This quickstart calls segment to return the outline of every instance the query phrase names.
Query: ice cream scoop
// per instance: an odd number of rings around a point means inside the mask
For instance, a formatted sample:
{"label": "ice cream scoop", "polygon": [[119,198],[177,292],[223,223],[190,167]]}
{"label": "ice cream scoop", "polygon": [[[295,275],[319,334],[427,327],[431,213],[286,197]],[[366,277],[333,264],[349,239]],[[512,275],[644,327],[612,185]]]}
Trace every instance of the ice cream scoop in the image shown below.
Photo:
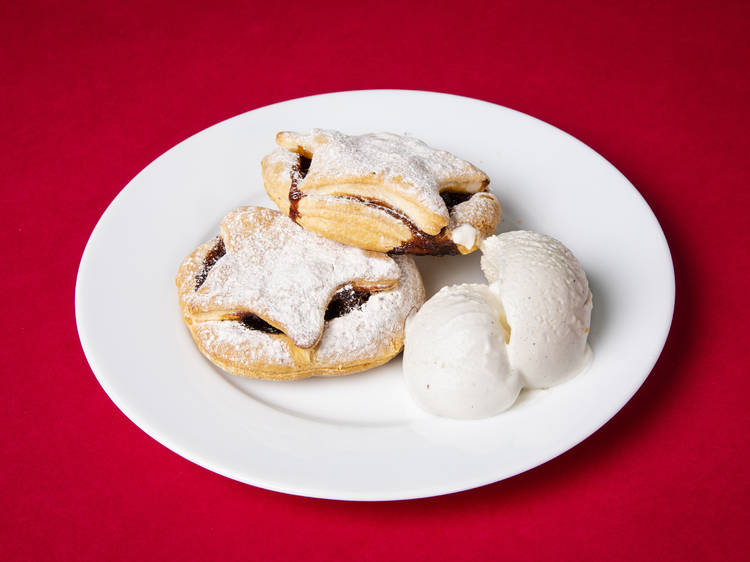
{"label": "ice cream scoop", "polygon": [[513,231],[487,238],[482,244],[481,266],[490,284],[490,290],[500,299],[510,331],[508,357],[511,365],[520,372],[525,387],[546,388],[568,379],[580,371],[590,358],[587,344],[592,306],[592,297],[584,270],[572,252],[560,242],[546,235],[529,231]]}
{"label": "ice cream scoop", "polygon": [[507,329],[504,325],[500,301],[486,285],[467,284],[445,287],[424,304],[420,311],[407,321],[403,365],[407,385],[414,400],[427,411],[437,415],[456,418],[481,418],[495,415],[511,406],[520,392],[522,382],[516,371],[511,368],[506,351]]}
{"label": "ice cream scoop", "polygon": [[572,252],[557,240],[545,235],[528,231],[516,231],[490,237],[482,242],[481,266],[490,285],[470,284],[444,287],[407,321],[403,365],[407,385],[412,396],[424,409],[438,415],[456,418],[478,418],[492,416],[510,407],[516,399],[522,387],[547,388],[568,379],[581,371],[591,357],[587,343],[592,305],[592,298],[585,273]]}

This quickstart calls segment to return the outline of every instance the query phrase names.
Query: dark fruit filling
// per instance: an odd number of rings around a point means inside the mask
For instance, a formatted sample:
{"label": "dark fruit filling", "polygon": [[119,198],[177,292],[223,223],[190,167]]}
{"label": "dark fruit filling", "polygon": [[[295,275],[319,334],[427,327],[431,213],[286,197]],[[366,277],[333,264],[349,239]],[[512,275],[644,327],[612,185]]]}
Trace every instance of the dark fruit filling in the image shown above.
{"label": "dark fruit filling", "polygon": [[359,289],[349,286],[339,290],[333,297],[329,304],[325,314],[325,320],[331,320],[349,313],[350,312],[361,307],[368,300],[371,295],[367,290]]}
{"label": "dark fruit filling", "polygon": [[466,201],[471,198],[472,194],[468,193],[454,192],[446,191],[442,191],[440,195],[444,202],[447,208],[450,209],[455,206]]}
{"label": "dark fruit filling", "polygon": [[278,334],[282,333],[280,330],[274,327],[259,317],[250,313],[248,313],[241,316],[238,320],[247,328],[251,330],[255,330],[270,334]]}
{"label": "dark fruit filling", "polygon": [[[345,315],[352,311],[361,307],[372,294],[368,291],[347,286],[336,292],[332,298],[325,313],[325,320],[328,321]],[[270,334],[280,334],[282,332],[254,314],[246,313],[239,317],[238,321],[242,323],[246,328],[259,331]]]}
{"label": "dark fruit filling", "polygon": [[[346,286],[335,293],[332,298],[325,313],[326,321],[342,316],[362,306],[372,294],[367,290]],[[205,281],[209,272],[222,256],[226,255],[226,249],[222,239],[218,238],[216,244],[206,255],[199,271],[195,277],[195,290],[198,290]],[[270,334],[279,334],[283,332],[271,325],[261,318],[251,313],[245,313],[235,319],[251,330],[255,330]]]}
{"label": "dark fruit filling", "polygon": [[210,250],[204,259],[200,269],[195,278],[195,290],[197,291],[205,281],[209,272],[221,257],[225,256],[226,249],[222,239],[218,238],[216,245]]}
{"label": "dark fruit filling", "polygon": [[290,207],[289,210],[289,216],[292,220],[296,220],[299,216],[298,206],[300,201],[305,195],[297,186],[298,181],[305,178],[309,170],[311,163],[311,159],[299,154],[299,165],[294,168],[291,175],[291,182],[289,194]]}

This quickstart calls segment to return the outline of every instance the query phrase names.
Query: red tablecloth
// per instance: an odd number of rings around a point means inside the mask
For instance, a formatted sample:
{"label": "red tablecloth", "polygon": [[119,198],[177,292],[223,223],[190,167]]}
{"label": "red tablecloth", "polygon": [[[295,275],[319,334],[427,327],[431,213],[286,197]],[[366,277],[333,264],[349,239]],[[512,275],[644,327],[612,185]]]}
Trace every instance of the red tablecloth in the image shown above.
{"label": "red tablecloth", "polygon": [[[2,107],[1,129],[3,310],[2,507],[0,514],[0,556],[4,559],[185,559],[292,558],[304,560],[422,558],[427,559],[724,560],[750,557],[748,447],[749,345],[743,339],[748,316],[748,137],[750,86],[747,2],[453,2],[336,3],[246,2],[130,2],[117,3],[6,2],[0,12]],[[664,353],[644,386],[622,412],[584,443],[545,465],[507,481],[450,496],[406,502],[355,503],[308,499],[262,490],[221,477],[184,460],[145,435],[115,407],[93,377],[78,342],[73,311],[74,278],[86,239],[109,202],[140,169],[178,141],[222,119],[274,102],[316,93],[365,88],[400,88],[434,90],[480,98],[529,113],[572,133],[605,156],[635,184],[655,211],[669,240],[677,273],[677,311]]]}

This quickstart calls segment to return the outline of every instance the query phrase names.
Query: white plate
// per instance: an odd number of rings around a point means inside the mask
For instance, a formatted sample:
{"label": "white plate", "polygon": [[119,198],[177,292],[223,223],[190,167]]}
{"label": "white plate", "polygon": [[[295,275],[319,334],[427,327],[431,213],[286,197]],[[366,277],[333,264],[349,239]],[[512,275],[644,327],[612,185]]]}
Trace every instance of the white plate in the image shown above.
{"label": "white plate", "polygon": [[[674,304],[674,275],[667,243],[654,215],[634,187],[601,156],[568,134],[524,114],[482,101],[435,93],[385,90],[345,92],[298,99],[254,110],[210,127],[166,152],[137,175],[114,200],[95,227],[81,260],[76,287],[76,315],[81,343],[92,369],[108,395],[131,420],[159,442],[193,462],[231,478],[265,488],[308,496],[355,500],[385,500],[423,497],[468,489],[512,476],[553,458],[586,438],[614,415],[642,384],[659,356],[669,330]],[[400,357],[373,371],[345,377],[287,383],[247,380],[223,374],[200,355],[181,320],[173,281],[179,262],[198,245],[215,234],[221,217],[236,206],[250,204],[273,207],[262,186],[259,159],[274,148],[274,134],[280,130],[303,130],[314,127],[333,128],[350,133],[385,131],[410,134],[471,161],[487,172],[506,213],[500,229],[535,229],[560,239],[578,255],[589,277],[595,303],[590,340],[595,354],[591,367],[572,381],[545,391],[525,392],[512,409],[492,419],[456,422],[429,416],[413,406],[402,380]],[[418,258],[429,296],[446,283],[483,282],[477,252],[469,257]]]}

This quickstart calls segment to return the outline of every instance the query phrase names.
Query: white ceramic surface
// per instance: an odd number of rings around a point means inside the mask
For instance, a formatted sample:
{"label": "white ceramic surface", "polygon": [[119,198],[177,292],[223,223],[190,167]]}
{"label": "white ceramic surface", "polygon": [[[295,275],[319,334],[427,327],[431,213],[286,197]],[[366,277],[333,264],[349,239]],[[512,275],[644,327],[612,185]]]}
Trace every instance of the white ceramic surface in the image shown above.
{"label": "white ceramic surface", "polygon": [[[549,460],[582,441],[612,417],[642,384],[659,356],[669,330],[674,304],[674,275],[668,247],[657,220],[634,186],[600,155],[562,131],[519,112],[478,100],[428,92],[379,90],[335,93],[293,100],[248,112],[206,129],[169,150],[140,172],[113,201],[94,229],[81,260],[76,287],[76,315],[81,342],[94,374],[116,405],[143,430],[176,453],[217,473],[257,486],[299,495],[352,500],[384,500],[423,497],[468,489],[512,476]],[[524,392],[512,409],[492,419],[461,421],[436,418],[422,412],[410,400],[402,378],[400,357],[372,371],[345,377],[285,383],[242,379],[221,373],[199,354],[180,318],[174,282],[177,265],[194,248],[217,233],[219,220],[233,207],[250,204],[274,207],[261,186],[260,158],[274,148],[274,136],[278,130],[302,130],[314,127],[335,128],[350,133],[386,131],[413,135],[475,163],[487,172],[506,213],[499,231],[522,228],[546,232],[571,248],[586,269],[595,299],[590,340],[595,357],[587,370],[571,381],[545,391]],[[466,257],[418,258],[429,296],[446,283],[483,282],[478,253]]]}

